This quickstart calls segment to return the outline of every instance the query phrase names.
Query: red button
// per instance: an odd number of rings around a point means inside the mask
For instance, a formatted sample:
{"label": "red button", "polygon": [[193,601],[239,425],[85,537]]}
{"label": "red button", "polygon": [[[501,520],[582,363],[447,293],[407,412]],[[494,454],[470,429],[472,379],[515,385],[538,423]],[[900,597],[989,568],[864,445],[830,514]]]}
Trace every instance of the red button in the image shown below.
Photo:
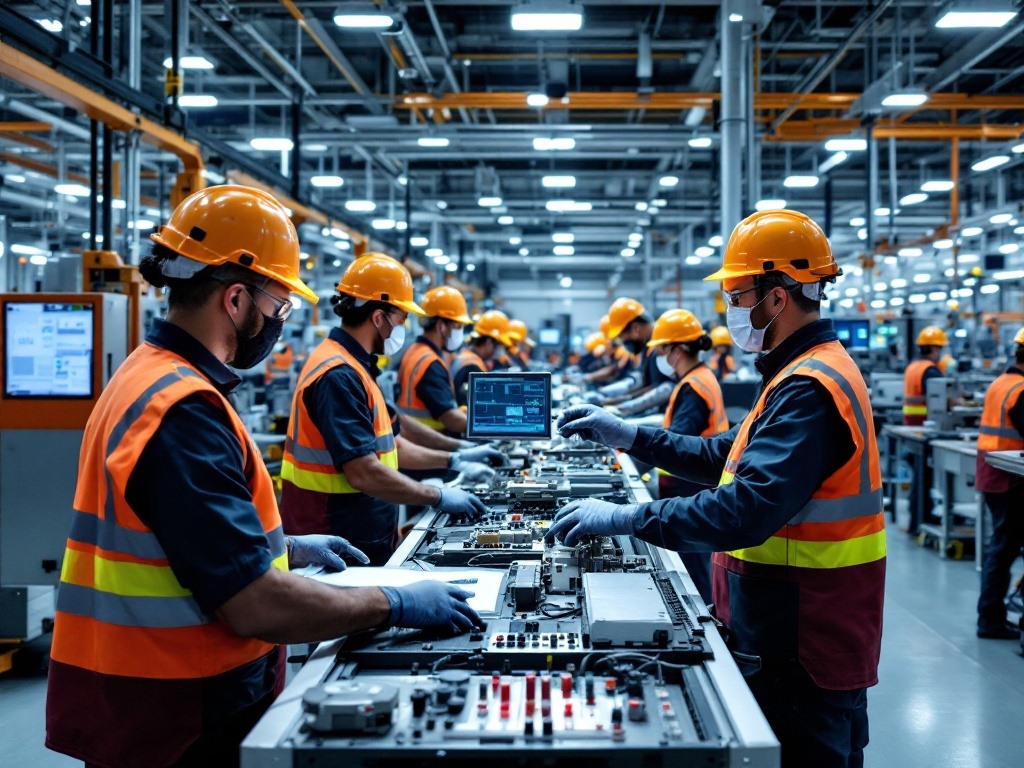
{"label": "red button", "polygon": [[568,718],[568,717],[572,717],[572,702],[566,702],[564,709],[564,716]]}
{"label": "red button", "polygon": [[573,681],[570,675],[566,674],[561,677],[561,689],[563,698],[567,698],[571,697],[573,688]]}

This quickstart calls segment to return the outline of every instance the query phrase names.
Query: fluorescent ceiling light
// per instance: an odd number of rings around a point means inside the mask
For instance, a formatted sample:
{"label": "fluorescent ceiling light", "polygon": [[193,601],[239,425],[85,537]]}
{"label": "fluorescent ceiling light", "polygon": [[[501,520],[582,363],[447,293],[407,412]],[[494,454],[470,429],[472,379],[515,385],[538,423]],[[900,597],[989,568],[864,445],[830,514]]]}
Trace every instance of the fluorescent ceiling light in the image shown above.
{"label": "fluorescent ceiling light", "polygon": [[926,102],[929,98],[928,94],[922,91],[914,89],[907,90],[893,93],[885,97],[882,101],[882,106],[893,108],[911,108],[920,106]]}
{"label": "fluorescent ceiling light", "polygon": [[844,299],[839,302],[840,307],[848,309],[854,307],[854,301],[851,299]]}
{"label": "fluorescent ceiling light", "polygon": [[713,143],[711,137],[695,137],[688,140],[688,145],[692,148],[702,149],[711,147]]}
{"label": "fluorescent ceiling light", "polygon": [[994,224],[1005,224],[1011,221],[1013,217],[1011,213],[998,213],[990,217],[989,221]]}
{"label": "fluorescent ceiling light", "polygon": [[888,285],[885,281],[876,282],[873,286],[873,290],[877,292],[884,291],[888,289]]}
{"label": "fluorescent ceiling light", "polygon": [[562,288],[567,289],[572,287],[573,281],[572,276],[564,276],[560,278],[559,284]]}
{"label": "fluorescent ceiling light", "polygon": [[13,254],[30,256],[35,255],[45,255],[49,252],[39,247],[19,244],[12,244],[9,251]]}
{"label": "fluorescent ceiling light", "polygon": [[926,193],[935,192],[947,192],[953,189],[954,185],[953,181],[949,180],[934,180],[925,182],[921,186],[921,190]]}
{"label": "fluorescent ceiling light", "polygon": [[951,249],[953,245],[953,241],[947,238],[938,240],[933,243],[933,247],[940,250],[946,250]]}
{"label": "fluorescent ceiling light", "polygon": [[482,207],[496,207],[502,205],[503,199],[498,196],[483,196],[478,199],[478,205]]}
{"label": "fluorescent ceiling light", "polygon": [[349,236],[347,232],[339,227],[333,227],[328,230],[328,234],[339,240],[350,240]]}
{"label": "fluorescent ceiling light", "polygon": [[764,211],[785,209],[786,205],[786,201],[783,199],[763,199],[756,202],[755,207],[756,211]]}
{"label": "fluorescent ceiling light", "polygon": [[153,229],[155,226],[155,222],[148,219],[137,219],[129,223],[129,228],[140,230],[144,230]]}
{"label": "fluorescent ceiling light", "polygon": [[928,283],[931,279],[931,275],[928,273],[919,273],[914,275],[913,282],[920,284]]}
{"label": "fluorescent ceiling light", "polygon": [[885,307],[888,303],[883,299],[876,299],[871,301],[871,307],[875,309],[881,309]]}
{"label": "fluorescent ceiling light", "polygon": [[[993,277],[997,280],[1016,280],[1024,278],[1024,270],[1010,270],[1006,271],[993,272]],[[982,288],[982,292],[985,293],[984,288]]]}
{"label": "fluorescent ceiling light", "polygon": [[555,256],[571,256],[575,254],[575,249],[573,245],[555,245],[552,250]]}
{"label": "fluorescent ceiling light", "polygon": [[1019,226],[1014,228],[1013,233],[1014,231],[1014,234],[1020,235],[1024,234],[1024,226]]}
{"label": "fluorescent ceiling light", "polygon": [[344,180],[341,176],[335,175],[313,175],[310,180],[311,184],[315,187],[322,188],[336,188],[344,186]]}
{"label": "fluorescent ceiling light", "polygon": [[568,151],[574,149],[576,144],[575,139],[568,137],[546,138],[548,137],[538,137],[533,139],[533,148],[537,151]]}
{"label": "fluorescent ceiling light", "polygon": [[569,175],[547,175],[542,178],[542,186],[546,188],[572,188],[576,186],[576,180],[575,176]]}
{"label": "fluorescent ceiling light", "polygon": [[475,271],[476,267],[476,265],[472,263],[470,263],[465,266],[466,271],[470,272]]}
{"label": "fluorescent ceiling light", "polygon": [[395,219],[385,218],[371,220],[371,227],[376,230],[390,230],[395,228],[396,224]]}
{"label": "fluorescent ceiling light", "polygon": [[859,289],[855,287],[852,287],[845,290],[845,295],[848,297],[853,297],[859,295]]}
{"label": "fluorescent ceiling light", "polygon": [[549,99],[547,95],[542,93],[529,93],[526,98],[526,102],[529,107],[540,108],[545,106],[549,103]]}
{"label": "fluorescent ceiling light", "polygon": [[853,217],[849,223],[851,227],[863,227],[866,223],[866,219],[863,217]]}
{"label": "fluorescent ceiling light", "polygon": [[509,236],[509,245],[516,246],[521,245],[523,239],[519,236]]}
{"label": "fluorescent ceiling light", "polygon": [[579,202],[571,200],[551,200],[546,203],[546,210],[553,212],[588,212],[592,210],[592,203],[588,202]]}
{"label": "fluorescent ceiling light", "polygon": [[891,281],[891,287],[894,289],[901,289],[906,287],[908,283],[906,279],[900,278],[896,278]]}
{"label": "fluorescent ceiling light", "polygon": [[629,258],[635,255],[635,248],[624,248],[620,251],[620,255],[625,258]]}
{"label": "fluorescent ceiling light", "polygon": [[448,264],[452,261],[449,255],[442,254],[434,257],[434,262],[439,266],[443,266]]}
{"label": "fluorescent ceiling light", "polygon": [[378,8],[370,4],[363,4],[357,7],[344,9],[339,8],[333,18],[335,24],[341,28],[359,30],[374,30],[378,31],[388,29],[395,25],[396,18],[382,11]]}
{"label": "fluorescent ceiling light", "polygon": [[311,143],[307,144],[303,144],[303,151],[310,153],[322,153],[328,151],[328,145],[321,143]]}
{"label": "fluorescent ceiling light", "polygon": [[520,256],[525,256],[529,255],[529,249],[525,247],[521,247],[518,252]]}
{"label": "fluorescent ceiling light", "polygon": [[428,148],[441,148],[448,147],[450,143],[449,139],[444,137],[422,136],[417,139],[418,146]]}
{"label": "fluorescent ceiling light", "polygon": [[865,227],[858,229],[856,234],[858,239],[862,241],[867,239],[867,231]]}
{"label": "fluorescent ceiling light", "polygon": [[825,173],[848,159],[850,155],[845,151],[840,151],[835,153],[820,164],[818,169],[819,173]]}
{"label": "fluorescent ceiling light", "polygon": [[835,138],[827,141],[824,146],[825,150],[831,152],[848,151],[865,151],[867,147],[867,143],[866,139],[860,138]]}
{"label": "fluorescent ceiling light", "polygon": [[694,266],[700,265],[702,263],[702,259],[695,255],[685,257],[685,262],[687,265]]}
{"label": "fluorescent ceiling light", "polygon": [[975,237],[983,233],[983,228],[976,226],[970,226],[972,227],[967,227],[960,231],[963,237]]}
{"label": "fluorescent ceiling light", "polygon": [[898,250],[898,255],[902,257],[920,257],[923,253],[922,249],[918,247],[905,247]]}
{"label": "fluorescent ceiling light", "polygon": [[450,263],[445,266],[445,271],[452,273],[458,270],[458,265],[454,263]]}
{"label": "fluorescent ceiling light", "polygon": [[63,30],[63,24],[60,20],[52,19],[38,19],[37,23],[49,32],[58,33]]}
{"label": "fluorescent ceiling light", "polygon": [[77,197],[86,197],[90,195],[90,189],[82,184],[72,183],[59,183],[54,186],[54,191],[58,194]]}
{"label": "fluorescent ceiling light", "polygon": [[912,193],[900,198],[899,202],[901,206],[909,206],[919,204],[927,200],[928,196],[926,193],[921,192],[917,193]]}
{"label": "fluorescent ceiling light", "polygon": [[667,206],[667,200],[663,198],[657,198],[652,200],[650,204],[651,205],[659,208]]}
{"label": "fluorescent ceiling light", "polygon": [[699,257],[706,258],[714,255],[715,252],[714,249],[709,246],[700,246],[695,249],[694,254]]}
{"label": "fluorescent ceiling light", "polygon": [[347,211],[354,212],[366,213],[375,211],[377,206],[375,202],[371,200],[361,199],[352,199],[345,202],[345,207]]}
{"label": "fluorescent ceiling light", "polygon": [[951,29],[978,28],[999,28],[1004,26],[1018,14],[1011,12],[982,11],[950,11],[936,21],[936,28]]}
{"label": "fluorescent ceiling light", "polygon": [[875,209],[875,216],[880,217],[888,217],[891,213],[890,208],[886,207],[879,207]]}
{"label": "fluorescent ceiling light", "polygon": [[553,242],[562,244],[573,243],[575,239],[575,235],[570,232],[554,232],[551,236]]}
{"label": "fluorescent ceiling light", "polygon": [[1024,153],[1024,143],[1014,145],[1011,149],[1012,153],[1019,154]]}
{"label": "fluorescent ceiling light", "polygon": [[33,255],[29,257],[29,261],[32,265],[41,266],[45,265],[48,261],[47,257],[43,255]]}
{"label": "fluorescent ceiling light", "polygon": [[282,137],[261,137],[250,140],[250,145],[254,150],[261,151],[291,151],[294,145],[291,139]]}
{"label": "fluorescent ceiling light", "polygon": [[1000,287],[997,285],[992,284],[988,284],[980,287],[980,293],[985,294],[993,294],[999,291]]}
{"label": "fluorescent ceiling light", "polygon": [[663,187],[670,188],[677,186],[679,183],[679,177],[674,175],[665,175],[659,178],[659,185]]}
{"label": "fluorescent ceiling light", "polygon": [[915,304],[924,303],[927,299],[926,294],[911,294],[908,299],[911,304]]}
{"label": "fluorescent ceiling light", "polygon": [[934,301],[942,301],[946,300],[948,296],[946,292],[940,291],[933,291],[928,294],[929,300]]}
{"label": "fluorescent ceiling light", "polygon": [[998,249],[1000,253],[1008,255],[1014,253],[1016,253],[1019,249],[1019,245],[1016,243],[1007,243],[1000,245]]}
{"label": "fluorescent ceiling light", "polygon": [[648,203],[642,201],[635,203],[634,207],[636,211],[642,212],[647,211],[648,207]]}
{"label": "fluorescent ceiling light", "polygon": [[715,248],[722,246],[724,241],[722,235],[716,234],[709,238],[708,245]]}
{"label": "fluorescent ceiling light", "polygon": [[[190,69],[201,70],[211,70],[215,68],[214,63],[203,55],[188,55],[179,57],[178,62],[179,69],[184,70]],[[166,57],[163,63],[165,69],[170,69],[172,62],[170,57]]]}
{"label": "fluorescent ceiling light", "polygon": [[819,177],[815,175],[789,175],[783,182],[785,187],[790,188],[811,188],[816,187],[819,181]]}
{"label": "fluorescent ceiling light", "polygon": [[423,247],[429,244],[428,238],[423,236],[412,236],[409,241],[411,246],[416,247]]}
{"label": "fluorescent ceiling light", "polygon": [[18,174],[7,174],[3,176],[4,180],[9,182],[16,183],[25,183],[26,177],[22,175]]}
{"label": "fluorescent ceiling light", "polygon": [[218,100],[216,96],[208,94],[186,94],[178,97],[178,106],[185,108],[211,108],[218,106]]}
{"label": "fluorescent ceiling light", "polygon": [[978,172],[984,172],[1001,166],[1009,162],[1010,158],[1005,155],[996,155],[978,161],[971,166],[973,171]]}
{"label": "fluorescent ceiling light", "polygon": [[443,249],[436,247],[432,247],[426,249],[424,253],[427,257],[435,259],[443,255]]}
{"label": "fluorescent ceiling light", "polygon": [[514,11],[511,16],[511,28],[516,31],[578,31],[582,26],[583,19],[582,14],[578,9],[566,12],[536,12]]}
{"label": "fluorescent ceiling light", "polygon": [[497,222],[499,225],[506,226],[510,225],[514,223],[514,218],[510,215],[503,215],[498,217]]}

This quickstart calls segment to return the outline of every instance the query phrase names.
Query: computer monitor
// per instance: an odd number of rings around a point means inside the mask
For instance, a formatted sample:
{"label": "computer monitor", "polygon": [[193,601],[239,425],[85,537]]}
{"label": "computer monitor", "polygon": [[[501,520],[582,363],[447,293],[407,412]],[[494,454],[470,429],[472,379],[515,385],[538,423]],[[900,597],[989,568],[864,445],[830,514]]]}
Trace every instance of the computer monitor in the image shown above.
{"label": "computer monitor", "polygon": [[541,328],[539,331],[539,344],[545,346],[557,346],[561,344],[561,331],[557,328]]}
{"label": "computer monitor", "polygon": [[845,348],[869,350],[870,346],[870,322],[865,319],[851,319],[839,318],[832,321],[840,342]]}
{"label": "computer monitor", "polygon": [[472,439],[488,439],[505,438],[527,440],[548,440],[551,436],[551,374],[512,372],[490,373],[475,372],[469,374],[468,389],[468,406],[466,436]]}
{"label": "computer monitor", "polygon": [[51,398],[55,397],[88,398],[93,397],[93,382],[94,304],[67,302],[12,302],[5,305],[5,328],[4,351],[5,379],[4,396],[11,398]]}

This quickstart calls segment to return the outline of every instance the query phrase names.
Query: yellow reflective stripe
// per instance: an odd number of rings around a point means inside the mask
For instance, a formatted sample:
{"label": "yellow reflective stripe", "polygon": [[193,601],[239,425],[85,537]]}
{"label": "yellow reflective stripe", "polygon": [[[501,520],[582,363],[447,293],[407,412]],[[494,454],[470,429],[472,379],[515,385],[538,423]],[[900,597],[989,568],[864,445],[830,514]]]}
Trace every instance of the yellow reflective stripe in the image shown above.
{"label": "yellow reflective stripe", "polygon": [[657,473],[659,476],[672,477],[671,473],[661,468],[657,468]]}
{"label": "yellow reflective stripe", "polygon": [[727,485],[733,482],[735,474],[724,469],[719,482],[719,486]]}
{"label": "yellow reflective stripe", "polygon": [[97,590],[128,596],[151,597],[183,597],[190,596],[191,592],[180,585],[169,566],[134,563],[110,560],[91,554],[67,549],[62,567],[62,579],[71,584],[70,575],[75,571],[80,559],[92,559],[93,583],[79,585],[91,587]]}
{"label": "yellow reflective stripe", "polygon": [[271,560],[271,566],[281,571],[285,572],[289,572],[288,557],[287,550],[286,552]]}
{"label": "yellow reflective stripe", "polygon": [[[281,469],[281,478],[305,490],[331,494],[344,494],[361,493],[347,479],[344,473],[334,471],[328,472],[320,472],[303,469],[284,459]],[[398,470],[398,453],[396,449],[380,454],[379,460],[391,469]]]}
{"label": "yellow reflective stripe", "polygon": [[847,567],[876,561],[886,556],[886,545],[885,530],[868,535],[836,542],[805,541],[772,536],[763,545],[733,551],[729,553],[734,558],[748,562],[770,565],[783,565],[821,569]]}
{"label": "yellow reflective stripe", "polygon": [[414,419],[427,426],[438,431],[444,430],[445,428],[444,424],[440,421],[429,417],[413,416]]}
{"label": "yellow reflective stripe", "polygon": [[906,415],[915,415],[926,416],[928,412],[927,405],[903,405],[903,413]]}

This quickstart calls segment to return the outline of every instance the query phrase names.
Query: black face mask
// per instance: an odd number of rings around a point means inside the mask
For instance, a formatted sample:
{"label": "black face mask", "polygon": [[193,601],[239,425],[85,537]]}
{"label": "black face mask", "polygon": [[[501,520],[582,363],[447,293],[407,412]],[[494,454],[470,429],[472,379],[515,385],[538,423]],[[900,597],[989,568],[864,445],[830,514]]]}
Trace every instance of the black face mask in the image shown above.
{"label": "black face mask", "polygon": [[635,340],[628,340],[624,342],[624,345],[630,353],[634,354],[642,352],[645,346],[642,342]]}
{"label": "black face mask", "polygon": [[[240,370],[249,369],[257,365],[268,357],[280,337],[283,330],[284,320],[272,318],[263,315],[252,299],[252,307],[257,316],[262,316],[263,322],[262,328],[253,335],[241,332],[236,325],[236,351],[230,366]],[[252,324],[246,321],[242,329],[247,331]]]}

